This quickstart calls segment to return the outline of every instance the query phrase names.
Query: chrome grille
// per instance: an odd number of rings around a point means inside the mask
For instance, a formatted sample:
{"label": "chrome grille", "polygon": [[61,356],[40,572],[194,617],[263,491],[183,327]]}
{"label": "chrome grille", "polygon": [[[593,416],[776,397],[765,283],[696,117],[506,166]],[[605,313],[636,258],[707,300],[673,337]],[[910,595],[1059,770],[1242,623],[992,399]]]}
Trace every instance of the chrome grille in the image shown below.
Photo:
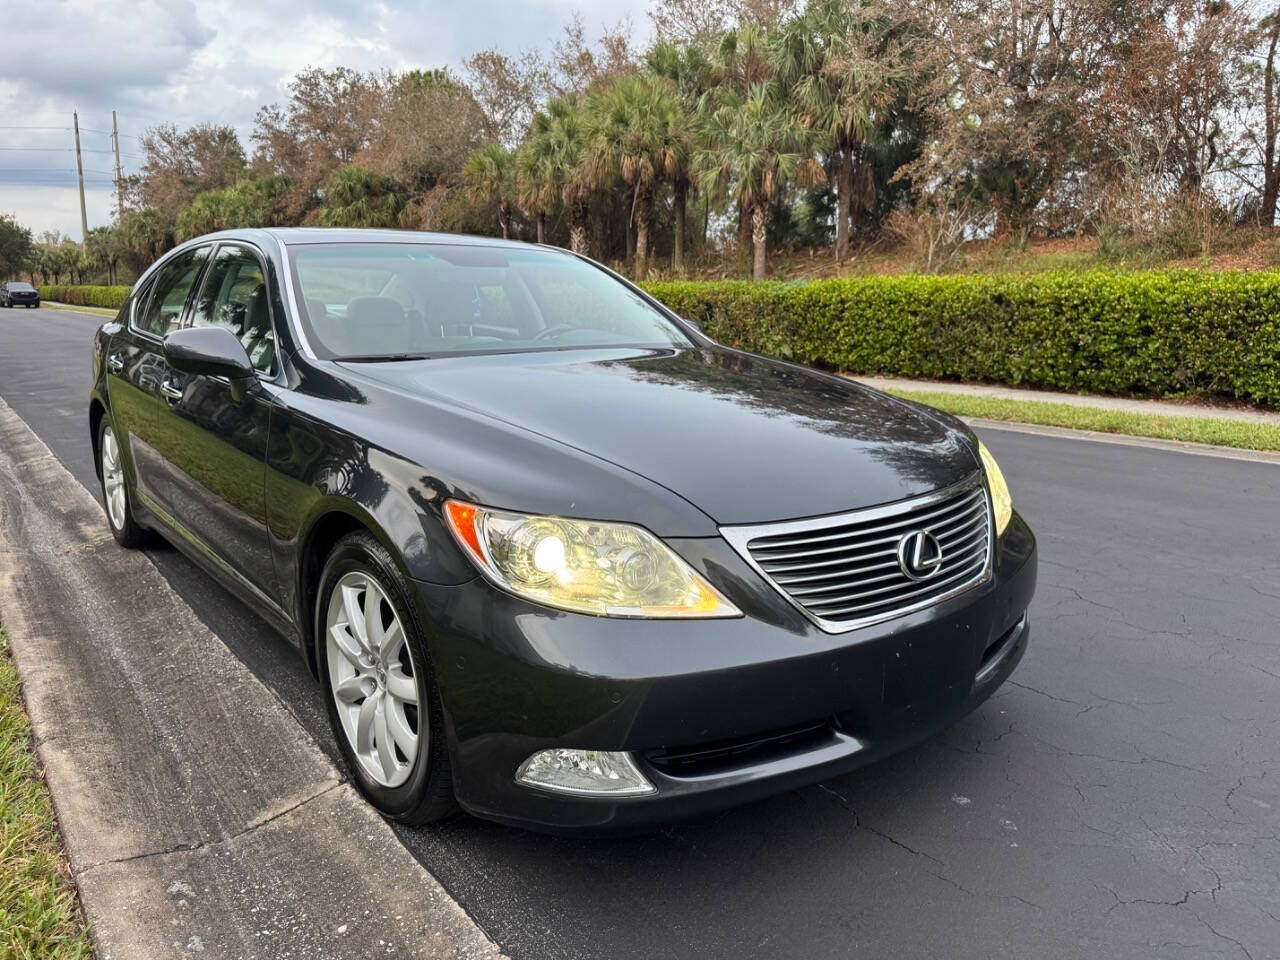
{"label": "chrome grille", "polygon": [[[944,600],[987,579],[992,545],[991,517],[987,492],[980,473],[962,484],[919,498],[845,514],[762,526],[721,528],[726,538],[771,584],[827,632],[840,632],[902,615]],[[941,549],[941,561],[927,579],[912,579],[899,559],[902,542],[920,530],[932,535]]]}

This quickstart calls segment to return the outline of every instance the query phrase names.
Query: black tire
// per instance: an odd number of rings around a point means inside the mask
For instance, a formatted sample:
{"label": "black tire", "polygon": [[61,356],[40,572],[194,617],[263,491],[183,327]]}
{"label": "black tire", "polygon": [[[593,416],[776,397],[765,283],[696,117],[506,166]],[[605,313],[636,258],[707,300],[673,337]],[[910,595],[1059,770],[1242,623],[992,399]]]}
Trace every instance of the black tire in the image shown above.
{"label": "black tire", "polygon": [[[108,431],[115,435],[108,416],[104,415],[98,427],[98,441],[97,445],[98,469],[107,524],[115,540],[123,547],[131,549],[143,546],[148,541],[148,532],[134,520],[132,497],[122,466],[121,469],[122,494],[124,502],[122,522],[117,525],[108,502],[109,496],[107,470],[104,460],[104,453]],[[119,447],[117,442],[117,457]]]}
{"label": "black tire", "polygon": [[[445,818],[457,812],[441,703],[426,642],[427,633],[393,557],[378,540],[366,532],[356,532],[341,539],[327,558],[320,580],[313,615],[317,662],[332,730],[352,780],[365,798],[389,820],[417,826]],[[376,582],[399,619],[409,651],[418,693],[417,717],[419,745],[406,782],[392,788],[376,782],[359,759],[340,718],[329,666],[327,618],[331,596],[341,578],[353,573],[365,574]],[[423,713],[427,722],[427,737],[421,737]]]}

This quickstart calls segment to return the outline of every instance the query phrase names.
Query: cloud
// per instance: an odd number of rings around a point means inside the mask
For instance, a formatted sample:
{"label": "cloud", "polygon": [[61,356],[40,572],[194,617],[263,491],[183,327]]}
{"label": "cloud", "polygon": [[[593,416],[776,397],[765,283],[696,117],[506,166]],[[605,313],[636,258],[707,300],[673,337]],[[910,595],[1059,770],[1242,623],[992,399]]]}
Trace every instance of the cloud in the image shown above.
{"label": "cloud", "polygon": [[36,230],[57,229],[78,238],[80,229],[70,114],[78,110],[82,130],[90,225],[108,221],[113,205],[109,130],[112,109],[118,110],[123,164],[127,173],[139,167],[139,135],[156,123],[170,121],[182,126],[203,122],[232,124],[246,142],[258,107],[286,98],[288,79],[305,67],[345,65],[363,70],[458,67],[467,55],[490,46],[512,52],[531,47],[549,48],[571,16],[582,14],[590,36],[628,16],[639,40],[647,33],[646,0],[472,0],[466,4],[434,0],[204,0],[8,0],[4,26],[6,48],[39,50],[38,57],[0,59],[0,147],[0,197],[0,211],[12,212]]}

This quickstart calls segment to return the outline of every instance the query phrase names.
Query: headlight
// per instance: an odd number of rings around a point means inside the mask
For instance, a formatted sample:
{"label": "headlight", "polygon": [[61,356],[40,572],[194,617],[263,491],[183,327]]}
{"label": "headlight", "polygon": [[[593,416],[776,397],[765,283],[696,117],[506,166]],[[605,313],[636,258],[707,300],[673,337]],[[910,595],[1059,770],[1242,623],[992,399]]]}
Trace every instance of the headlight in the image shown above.
{"label": "headlight", "polygon": [[645,618],[704,618],[741,616],[740,612],[670,549],[646,530],[632,525],[503,512],[452,500],[445,502],[444,515],[455,537],[484,573],[499,586],[519,596],[545,605],[572,611],[605,616]]}
{"label": "headlight", "polygon": [[983,443],[979,440],[979,452],[990,488],[997,536],[1003,533],[1011,518],[1012,510],[1011,496],[1006,482],[1001,470],[993,456]]}

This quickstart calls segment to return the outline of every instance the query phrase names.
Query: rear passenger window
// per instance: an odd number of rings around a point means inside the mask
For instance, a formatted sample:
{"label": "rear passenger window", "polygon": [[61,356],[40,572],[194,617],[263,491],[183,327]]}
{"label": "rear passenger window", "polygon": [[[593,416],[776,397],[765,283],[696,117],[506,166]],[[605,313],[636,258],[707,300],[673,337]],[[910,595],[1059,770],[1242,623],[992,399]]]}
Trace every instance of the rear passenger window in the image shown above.
{"label": "rear passenger window", "polygon": [[158,271],[152,285],[152,292],[144,308],[135,317],[135,325],[141,331],[160,337],[177,328],[181,320],[182,312],[193,284],[210,251],[207,245],[179,254]]}
{"label": "rear passenger window", "polygon": [[274,371],[275,343],[268,304],[268,291],[261,265],[256,255],[241,246],[220,246],[193,307],[191,326],[222,326],[230,330],[243,344],[255,369],[269,375]]}

